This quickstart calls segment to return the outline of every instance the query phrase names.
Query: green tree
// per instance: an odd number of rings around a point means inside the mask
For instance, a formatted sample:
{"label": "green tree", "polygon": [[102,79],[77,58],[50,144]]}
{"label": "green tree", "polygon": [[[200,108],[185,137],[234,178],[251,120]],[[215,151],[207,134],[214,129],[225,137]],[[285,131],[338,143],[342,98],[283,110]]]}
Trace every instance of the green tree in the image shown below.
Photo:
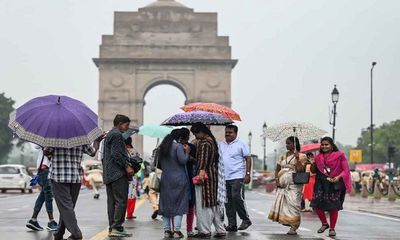
{"label": "green tree", "polygon": [[[388,153],[389,147],[394,147],[396,151],[393,156],[392,161],[396,163],[396,160],[398,160],[400,148],[400,120],[396,120],[389,123],[385,123],[381,126],[374,129],[374,163],[384,163],[388,162]],[[370,133],[369,129],[362,129],[361,135],[358,139],[357,143],[357,147],[363,150],[363,163],[370,163]]]}
{"label": "green tree", "polygon": [[10,151],[12,146],[11,142],[12,138],[12,131],[8,128],[9,114],[14,110],[13,106],[15,102],[15,101],[10,98],[7,98],[4,93],[0,93],[0,163],[6,163],[7,161],[7,157]]}

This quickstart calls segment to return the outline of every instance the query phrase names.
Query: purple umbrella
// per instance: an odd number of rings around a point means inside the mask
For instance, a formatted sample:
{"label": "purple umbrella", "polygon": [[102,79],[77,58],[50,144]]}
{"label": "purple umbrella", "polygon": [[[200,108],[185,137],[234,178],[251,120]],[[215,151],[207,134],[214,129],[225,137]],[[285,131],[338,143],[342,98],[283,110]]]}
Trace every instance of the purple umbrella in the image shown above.
{"label": "purple umbrella", "polygon": [[207,125],[225,125],[233,123],[234,122],[230,119],[220,114],[207,112],[203,111],[191,111],[193,112],[188,112],[178,113],[172,116],[165,120],[162,124],[163,125],[177,126],[192,125],[193,123],[200,122]]}
{"label": "purple umbrella", "polygon": [[102,135],[102,131],[98,126],[98,116],[84,104],[79,101],[66,96],[49,95],[47,96],[34,98],[23,105],[10,114],[10,118],[8,126],[22,139],[35,143],[43,147],[51,147],[70,148],[91,143],[100,136]]}

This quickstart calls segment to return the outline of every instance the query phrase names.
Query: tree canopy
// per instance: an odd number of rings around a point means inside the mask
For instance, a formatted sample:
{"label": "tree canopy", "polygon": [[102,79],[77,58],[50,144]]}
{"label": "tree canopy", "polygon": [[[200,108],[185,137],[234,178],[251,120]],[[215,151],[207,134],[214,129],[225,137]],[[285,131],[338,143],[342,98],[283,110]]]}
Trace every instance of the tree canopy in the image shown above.
{"label": "tree canopy", "polygon": [[[389,158],[389,152],[391,152],[392,162],[393,162],[398,164],[400,148],[400,120],[396,120],[389,123],[385,123],[379,127],[374,129],[374,163],[383,163],[388,162]],[[357,147],[363,150],[363,163],[370,163],[370,133],[369,129],[362,129],[361,135],[358,139],[357,143]]]}
{"label": "tree canopy", "polygon": [[6,163],[7,161],[7,157],[10,151],[12,146],[11,142],[12,138],[12,132],[8,127],[9,118],[9,114],[14,110],[13,106],[15,102],[15,101],[10,98],[6,98],[5,93],[0,93],[0,163]]}

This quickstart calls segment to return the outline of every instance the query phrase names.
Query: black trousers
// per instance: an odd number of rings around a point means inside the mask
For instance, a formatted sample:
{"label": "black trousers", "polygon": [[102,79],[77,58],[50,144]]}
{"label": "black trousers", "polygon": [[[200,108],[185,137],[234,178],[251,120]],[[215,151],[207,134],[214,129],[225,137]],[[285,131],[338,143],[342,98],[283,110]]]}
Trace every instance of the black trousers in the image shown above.
{"label": "black trousers", "polygon": [[54,235],[54,239],[59,240],[57,239],[62,239],[66,228],[71,234],[74,239],[82,239],[82,233],[78,225],[76,217],[74,210],[79,194],[81,185],[80,183],[58,183],[52,180],[52,188],[55,200],[60,214],[58,227]]}
{"label": "black trousers", "polygon": [[232,180],[227,180],[226,183],[226,193],[228,201],[225,205],[227,218],[228,218],[228,224],[232,226],[237,226],[237,222],[236,215],[237,213],[242,220],[242,221],[246,222],[250,222],[249,216],[246,209],[244,199],[245,198],[244,193],[244,179],[236,179]]}
{"label": "black trousers", "polygon": [[125,175],[117,180],[111,183],[107,184],[106,183],[107,201],[108,215],[109,223],[109,227],[120,231],[123,230],[122,224],[124,223],[127,204],[128,194],[128,185],[129,187],[128,179]]}

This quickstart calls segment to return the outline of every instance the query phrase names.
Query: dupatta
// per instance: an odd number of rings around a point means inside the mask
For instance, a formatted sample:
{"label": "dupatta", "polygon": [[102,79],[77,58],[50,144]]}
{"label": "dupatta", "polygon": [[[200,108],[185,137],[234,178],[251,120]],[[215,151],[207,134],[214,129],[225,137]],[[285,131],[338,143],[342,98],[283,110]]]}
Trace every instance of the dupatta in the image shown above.
{"label": "dupatta", "polygon": [[[343,152],[337,151],[326,154],[322,153],[318,154],[315,158],[315,162],[318,169],[321,173],[328,177],[332,177],[341,176],[345,186],[346,190],[346,192],[351,192],[352,185],[351,180],[350,172],[347,160]],[[329,169],[330,171],[328,174],[325,170],[325,167]]]}

